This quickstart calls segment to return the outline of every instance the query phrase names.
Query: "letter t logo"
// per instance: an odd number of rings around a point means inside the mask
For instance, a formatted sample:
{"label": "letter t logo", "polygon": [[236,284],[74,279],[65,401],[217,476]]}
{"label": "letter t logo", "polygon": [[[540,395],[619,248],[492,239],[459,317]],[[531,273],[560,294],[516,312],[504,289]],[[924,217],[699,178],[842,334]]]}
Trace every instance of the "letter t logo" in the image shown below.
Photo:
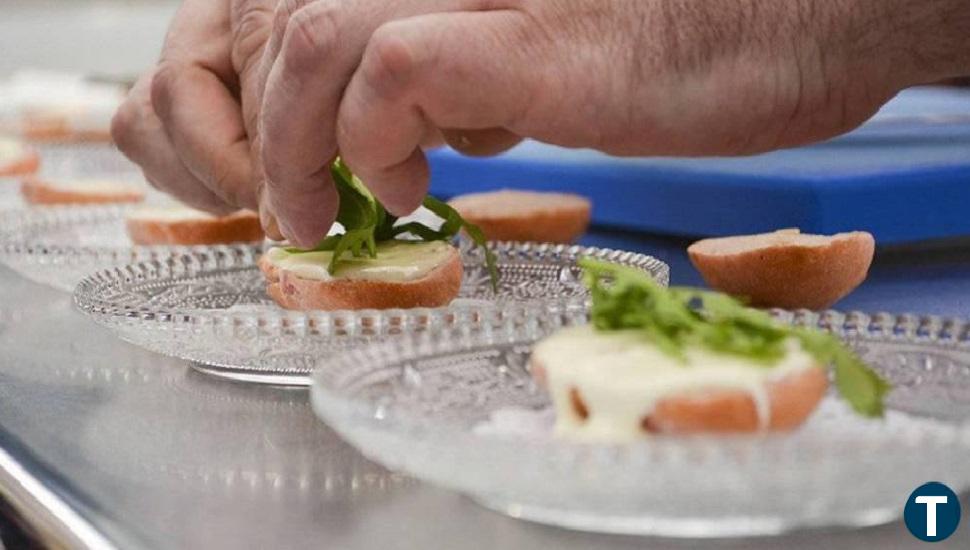
{"label": "letter t logo", "polygon": [[917,496],[914,501],[918,504],[926,504],[926,537],[937,537],[937,505],[944,504],[948,502],[947,496]]}

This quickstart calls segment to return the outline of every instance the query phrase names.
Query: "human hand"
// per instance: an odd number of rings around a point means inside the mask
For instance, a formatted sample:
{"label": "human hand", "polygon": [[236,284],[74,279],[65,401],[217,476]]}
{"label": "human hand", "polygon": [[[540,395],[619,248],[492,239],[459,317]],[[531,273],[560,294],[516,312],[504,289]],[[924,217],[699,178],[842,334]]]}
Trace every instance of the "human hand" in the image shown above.
{"label": "human hand", "polygon": [[299,244],[308,245],[321,238],[333,219],[335,208],[321,214],[319,203],[337,203],[327,168],[336,151],[393,213],[404,214],[418,205],[427,187],[428,167],[419,143],[427,133],[445,127],[450,142],[465,150],[484,140],[485,150],[501,150],[524,136],[567,147],[590,147],[618,155],[733,155],[754,153],[819,140],[847,131],[864,121],[898,90],[955,70],[955,63],[925,64],[950,20],[967,21],[959,0],[934,0],[924,3],[882,0],[766,2],[747,0],[728,2],[685,0],[399,0],[388,2],[318,0],[287,2],[280,7],[263,68],[270,68],[261,113],[267,193],[284,233]]}
{"label": "human hand", "polygon": [[112,134],[121,151],[141,166],[149,182],[190,205],[218,213],[225,213],[238,208],[257,209],[258,203],[259,167],[251,161],[252,145],[248,136],[254,135],[259,92],[256,70],[269,32],[276,0],[186,0],[177,13],[169,30],[158,66],[140,79],[113,119]]}

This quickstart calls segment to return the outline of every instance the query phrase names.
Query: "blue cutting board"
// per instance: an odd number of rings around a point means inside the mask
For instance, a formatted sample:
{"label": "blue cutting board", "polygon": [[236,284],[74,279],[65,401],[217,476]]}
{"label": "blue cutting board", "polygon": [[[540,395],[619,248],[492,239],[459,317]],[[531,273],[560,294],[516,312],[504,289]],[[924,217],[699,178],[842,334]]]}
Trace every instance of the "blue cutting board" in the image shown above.
{"label": "blue cutting board", "polygon": [[485,159],[465,157],[445,148],[430,153],[433,194],[446,198],[463,193],[503,188],[570,191],[589,197],[594,202],[593,224],[622,229],[690,237],[751,233],[796,226],[807,232],[825,234],[858,229],[871,231],[881,244],[970,235],[970,91],[946,88],[916,88],[902,93],[859,130],[818,145],[741,158],[616,158],[588,150],[569,150],[528,141],[501,156]]}

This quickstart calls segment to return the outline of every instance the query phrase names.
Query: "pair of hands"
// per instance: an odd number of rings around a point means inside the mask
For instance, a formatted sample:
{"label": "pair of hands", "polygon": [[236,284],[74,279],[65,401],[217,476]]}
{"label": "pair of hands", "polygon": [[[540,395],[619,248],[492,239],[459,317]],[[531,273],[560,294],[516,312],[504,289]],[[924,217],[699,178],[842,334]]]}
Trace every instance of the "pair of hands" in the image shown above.
{"label": "pair of hands", "polygon": [[113,134],[121,150],[142,167],[149,182],[191,205],[219,213],[242,207],[257,209],[270,236],[312,247],[325,235],[336,217],[339,200],[329,174],[329,164],[338,153],[394,215],[407,215],[419,205],[428,187],[428,168],[421,146],[443,139],[468,154],[492,154],[511,147],[524,136],[567,147],[589,147],[619,155],[694,155],[751,153],[823,139],[856,127],[901,88],[970,70],[969,4],[964,0],[797,0],[792,2],[660,0],[185,0],[172,23],[158,67],[139,81],[114,119]]}

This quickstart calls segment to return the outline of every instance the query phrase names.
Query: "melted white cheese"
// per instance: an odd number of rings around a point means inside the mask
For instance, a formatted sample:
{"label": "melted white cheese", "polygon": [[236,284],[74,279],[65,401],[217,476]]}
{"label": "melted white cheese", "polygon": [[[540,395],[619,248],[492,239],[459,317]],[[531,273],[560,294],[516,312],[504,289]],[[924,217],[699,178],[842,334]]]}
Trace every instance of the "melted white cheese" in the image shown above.
{"label": "melted white cheese", "polygon": [[25,152],[25,148],[19,141],[7,138],[0,137],[0,165],[2,165],[18,161]]}
{"label": "melted white cheese", "polygon": [[126,193],[143,193],[142,189],[138,186],[132,183],[114,180],[94,179],[73,179],[69,180],[54,180],[47,182],[49,186],[62,191],[78,191],[91,194],[101,194],[110,195]]}
{"label": "melted white cheese", "polygon": [[[666,397],[714,388],[745,391],[753,398],[762,427],[770,421],[770,405],[766,383],[797,370],[815,367],[816,363],[795,340],[788,341],[788,353],[775,365],[765,366],[731,355],[719,354],[700,348],[687,350],[687,363],[679,362],[652,344],[638,331],[597,332],[589,325],[565,329],[541,341],[533,350],[533,359],[545,369],[548,386],[556,412],[556,434],[575,439],[601,441],[630,441],[643,436],[642,419],[650,415],[656,403]],[[579,417],[572,404],[570,390],[577,389],[588,412],[586,420]]]}
{"label": "melted white cheese", "polygon": [[451,245],[443,241],[423,242],[391,241],[377,245],[377,258],[362,257],[356,258],[348,254],[343,256],[336,274],[331,274],[328,269],[332,256],[332,252],[310,252],[293,254],[280,247],[270,249],[266,254],[267,258],[276,267],[302,278],[325,281],[337,278],[398,282],[421,279],[448,259],[454,250]]}
{"label": "melted white cheese", "polygon": [[130,219],[155,221],[171,223],[187,221],[214,220],[218,217],[203,211],[184,206],[156,207],[144,207],[133,210],[126,216]]}

